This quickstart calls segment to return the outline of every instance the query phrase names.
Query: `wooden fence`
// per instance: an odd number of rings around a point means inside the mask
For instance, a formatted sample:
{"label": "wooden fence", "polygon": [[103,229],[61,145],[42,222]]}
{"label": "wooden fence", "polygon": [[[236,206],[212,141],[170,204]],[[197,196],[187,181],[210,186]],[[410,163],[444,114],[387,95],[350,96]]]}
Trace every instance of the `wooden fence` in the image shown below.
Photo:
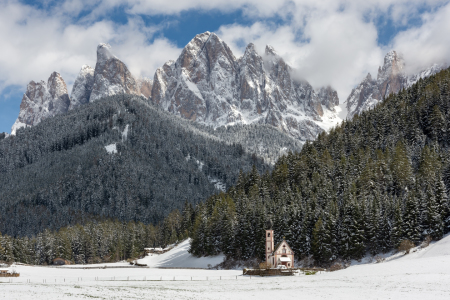
{"label": "wooden fence", "polygon": [[243,275],[258,276],[292,276],[297,271],[294,269],[244,269],[243,271]]}

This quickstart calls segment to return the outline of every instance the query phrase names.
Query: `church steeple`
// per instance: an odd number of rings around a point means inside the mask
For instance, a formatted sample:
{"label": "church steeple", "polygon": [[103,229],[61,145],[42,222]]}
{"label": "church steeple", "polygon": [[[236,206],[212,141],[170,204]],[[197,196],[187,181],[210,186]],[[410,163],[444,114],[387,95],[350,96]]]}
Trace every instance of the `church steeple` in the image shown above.
{"label": "church steeple", "polygon": [[272,230],[273,224],[271,220],[269,219],[266,224],[266,229],[267,227],[266,234],[266,263],[273,266],[274,264],[275,263],[270,260],[271,255],[274,250],[274,231]]}

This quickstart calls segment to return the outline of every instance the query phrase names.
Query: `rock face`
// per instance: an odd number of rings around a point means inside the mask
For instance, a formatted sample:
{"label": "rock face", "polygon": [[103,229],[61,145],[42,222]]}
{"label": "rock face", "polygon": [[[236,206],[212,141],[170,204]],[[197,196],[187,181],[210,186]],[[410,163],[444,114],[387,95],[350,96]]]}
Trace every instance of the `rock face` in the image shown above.
{"label": "rock face", "polygon": [[[216,127],[224,125],[259,123],[272,125],[301,140],[310,140],[316,138],[317,134],[339,122],[335,108],[339,103],[337,92],[327,86],[316,91],[308,82],[295,76],[295,72],[275,51],[272,46],[267,46],[264,54],[260,55],[253,44],[248,45],[243,56],[237,59],[230,48],[214,33],[206,32],[198,35],[188,43],[177,60],[168,62],[156,71],[153,80],[133,77],[125,64],[112,54],[108,44],[100,44],[97,48],[97,61],[94,69],[86,65],[82,67],[73,87],[70,101],[64,84],[64,91],[59,87],[57,78],[50,77],[48,90],[43,82],[37,83],[31,82],[25,95],[18,120],[13,127],[13,134],[18,127],[35,125],[45,117],[66,111],[107,96],[123,93],[128,94],[141,95],[168,111],[187,119]],[[51,101],[47,99],[61,99]]]}
{"label": "rock face", "polygon": [[37,82],[32,81],[28,84],[26,93],[24,94],[20,108],[19,116],[14,124],[12,128],[12,134],[16,133],[17,129],[28,126],[34,126],[44,119],[67,111],[96,100],[102,97],[122,93],[141,95],[146,97],[150,97],[152,88],[152,80],[145,78],[137,80],[133,77],[124,63],[110,53],[110,45],[104,44],[100,44],[97,48],[97,61],[95,69],[87,65],[82,66],[73,86],[70,98],[67,91],[67,87],[60,74],[56,72],[52,73],[47,83],[43,81]]}
{"label": "rock face", "polygon": [[141,95],[135,78],[131,74],[128,69],[127,66],[110,52],[110,45],[102,43],[97,46],[97,61],[94,72],[94,81],[89,100],[91,102],[106,96],[109,96],[121,93]]}
{"label": "rock face", "polygon": [[37,82],[31,81],[27,86],[27,90],[22,99],[19,116],[12,127],[12,134],[16,133],[17,129],[28,126],[34,126],[44,119],[59,114],[67,112],[70,104],[70,100],[68,94],[67,87],[62,77],[57,72],[53,72],[50,76],[47,83],[43,81]]}
{"label": "rock face", "polygon": [[185,118],[216,127],[225,125],[257,123],[274,125],[293,136],[302,140],[314,139],[330,122],[332,118],[337,122],[335,107],[339,102],[336,92],[330,88],[322,88],[317,93],[309,83],[294,76],[295,71],[279,56],[271,46],[267,46],[263,55],[258,54],[253,44],[249,44],[241,58],[236,58],[229,47],[214,33],[207,32],[198,35],[188,43],[177,60],[168,62],[155,73],[151,100],[168,111]]}
{"label": "rock face", "polygon": [[83,105],[89,102],[90,97],[92,90],[94,82],[94,69],[87,65],[83,65],[81,69],[79,74],[76,79],[73,86],[70,98],[70,110],[75,108],[78,106]]}
{"label": "rock face", "polygon": [[136,80],[138,89],[142,97],[150,98],[151,96],[152,89],[153,85],[153,80],[150,79],[145,77],[143,77]]}
{"label": "rock face", "polygon": [[383,66],[379,66],[377,79],[372,79],[370,72],[366,77],[357,87],[353,89],[346,101],[346,105],[349,118],[373,107],[385,98],[392,93],[397,93],[404,88],[408,88],[422,78],[430,76],[438,72],[445,67],[441,65],[434,65],[416,74],[408,76],[404,71],[405,63],[401,55],[400,55],[395,51],[390,51],[385,56]]}

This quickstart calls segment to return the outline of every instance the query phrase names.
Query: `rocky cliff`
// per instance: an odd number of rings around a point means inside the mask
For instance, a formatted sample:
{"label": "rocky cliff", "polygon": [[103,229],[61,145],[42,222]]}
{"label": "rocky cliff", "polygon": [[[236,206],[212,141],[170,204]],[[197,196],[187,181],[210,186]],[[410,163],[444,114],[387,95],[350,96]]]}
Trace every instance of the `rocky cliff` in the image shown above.
{"label": "rocky cliff", "polygon": [[37,82],[31,81],[27,86],[27,90],[23,96],[20,108],[20,113],[12,128],[12,134],[16,133],[17,129],[28,126],[34,126],[46,118],[66,112],[68,110],[70,103],[66,84],[60,74],[54,71],[49,77],[47,82],[43,81]]}
{"label": "rocky cliff", "polygon": [[231,49],[214,33],[207,32],[198,35],[188,43],[176,61],[170,61],[156,71],[154,78],[151,101],[168,111],[185,118],[216,127],[224,125],[259,123],[272,125],[301,140],[313,139],[325,128],[339,120],[336,115],[335,107],[339,102],[336,91],[329,88],[322,88],[317,93],[307,81],[295,78],[294,71],[275,51],[273,47],[267,46],[263,55],[258,54],[253,44],[248,45],[243,56],[237,59]]}
{"label": "rocky cliff", "polygon": [[415,83],[420,79],[434,74],[445,67],[441,65],[434,65],[416,74],[411,75],[407,75],[404,70],[405,66],[405,62],[400,54],[395,51],[390,51],[385,55],[383,66],[379,66],[377,79],[373,79],[370,72],[357,87],[352,90],[346,101],[347,112],[348,119],[360,113],[373,107],[385,98],[392,93],[396,93],[405,88],[409,87]]}
{"label": "rocky cliff", "polygon": [[67,111],[96,100],[103,97],[120,93],[141,95],[147,98],[151,96],[152,84],[152,80],[145,78],[135,79],[124,63],[111,53],[109,44],[100,43],[97,48],[97,60],[95,69],[87,65],[83,65],[74,83],[70,97],[69,97],[66,84],[60,74],[56,72],[52,73],[47,83],[44,81],[37,82],[32,81],[28,84],[26,93],[24,94],[20,108],[19,116],[14,124],[12,128],[12,134],[16,133],[17,129],[28,126],[34,126],[44,119]]}

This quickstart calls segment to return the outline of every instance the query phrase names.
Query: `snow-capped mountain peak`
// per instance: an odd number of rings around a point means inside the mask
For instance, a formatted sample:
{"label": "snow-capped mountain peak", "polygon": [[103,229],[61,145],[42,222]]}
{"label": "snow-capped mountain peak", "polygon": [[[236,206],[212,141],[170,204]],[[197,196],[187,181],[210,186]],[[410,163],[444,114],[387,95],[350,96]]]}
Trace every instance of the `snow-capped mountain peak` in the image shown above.
{"label": "snow-capped mountain peak", "polygon": [[[248,44],[242,57],[236,58],[231,49],[214,33],[206,32],[196,36],[188,43],[175,63],[169,62],[156,71],[151,100],[156,104],[173,113],[185,118],[216,127],[224,125],[259,123],[270,124],[302,140],[313,139],[321,130],[322,121],[321,117],[325,114],[321,104],[333,109],[333,104],[328,103],[328,94],[322,91],[321,95],[326,96],[323,100],[306,81],[299,81],[291,77],[292,68],[276,53],[273,47],[268,45],[265,50],[265,58],[259,55],[253,44]],[[332,93],[335,97],[330,100],[334,103],[338,102],[337,93]]]}
{"label": "snow-capped mountain peak", "polygon": [[52,116],[66,112],[69,108],[70,102],[66,85],[63,79],[59,73],[53,72],[48,79],[47,83],[43,81],[36,82],[32,81],[27,85],[27,90],[22,99],[19,116],[13,125],[10,133],[14,135],[19,128],[29,126],[33,126],[45,119]]}
{"label": "snow-capped mountain peak", "polygon": [[[215,127],[226,125],[258,123],[272,125],[301,140],[314,139],[318,133],[339,121],[334,108],[339,102],[336,91],[327,86],[316,91],[307,81],[298,79],[292,75],[294,70],[280,57],[272,46],[267,45],[263,55],[259,54],[254,44],[248,45],[243,56],[237,59],[230,47],[214,33],[205,32],[195,36],[185,47],[176,61],[169,61],[156,70],[153,81],[144,77],[137,79],[132,75],[126,65],[112,53],[111,46],[105,43],[99,44],[97,48],[97,61],[94,69],[87,65],[83,65],[73,87],[70,102],[70,110],[103,97],[120,93],[142,95],[166,110],[182,117]],[[33,126],[42,119],[39,115],[38,108],[30,110],[28,104],[22,111],[16,127],[28,125]],[[60,77],[54,76],[48,79],[54,92],[49,92],[50,97],[59,97],[63,91]],[[62,104],[52,105],[54,113],[62,113],[68,109]],[[46,83],[33,84],[29,88],[28,94],[34,94],[34,89],[42,89]],[[36,103],[35,97],[27,96],[23,103]],[[65,100],[69,101],[66,90]]]}
{"label": "snow-capped mountain peak", "polygon": [[100,43],[97,47],[97,63],[103,63],[113,58],[118,58],[112,54],[110,45],[106,43]]}
{"label": "snow-capped mountain peak", "polygon": [[95,70],[91,67],[87,65],[83,65],[74,83],[71,94],[70,98],[71,102],[69,109],[72,109],[80,105],[88,103],[91,94],[94,81],[94,74]]}
{"label": "snow-capped mountain peak", "polygon": [[408,76],[405,72],[405,66],[406,64],[401,54],[397,53],[394,49],[385,55],[383,65],[378,68],[377,80],[373,79],[370,73],[363,79],[359,85],[352,90],[346,101],[346,104],[349,118],[373,107],[392,93],[396,93],[403,89],[411,86],[421,78],[425,78],[438,72],[446,66],[436,64],[416,74],[410,75]]}

